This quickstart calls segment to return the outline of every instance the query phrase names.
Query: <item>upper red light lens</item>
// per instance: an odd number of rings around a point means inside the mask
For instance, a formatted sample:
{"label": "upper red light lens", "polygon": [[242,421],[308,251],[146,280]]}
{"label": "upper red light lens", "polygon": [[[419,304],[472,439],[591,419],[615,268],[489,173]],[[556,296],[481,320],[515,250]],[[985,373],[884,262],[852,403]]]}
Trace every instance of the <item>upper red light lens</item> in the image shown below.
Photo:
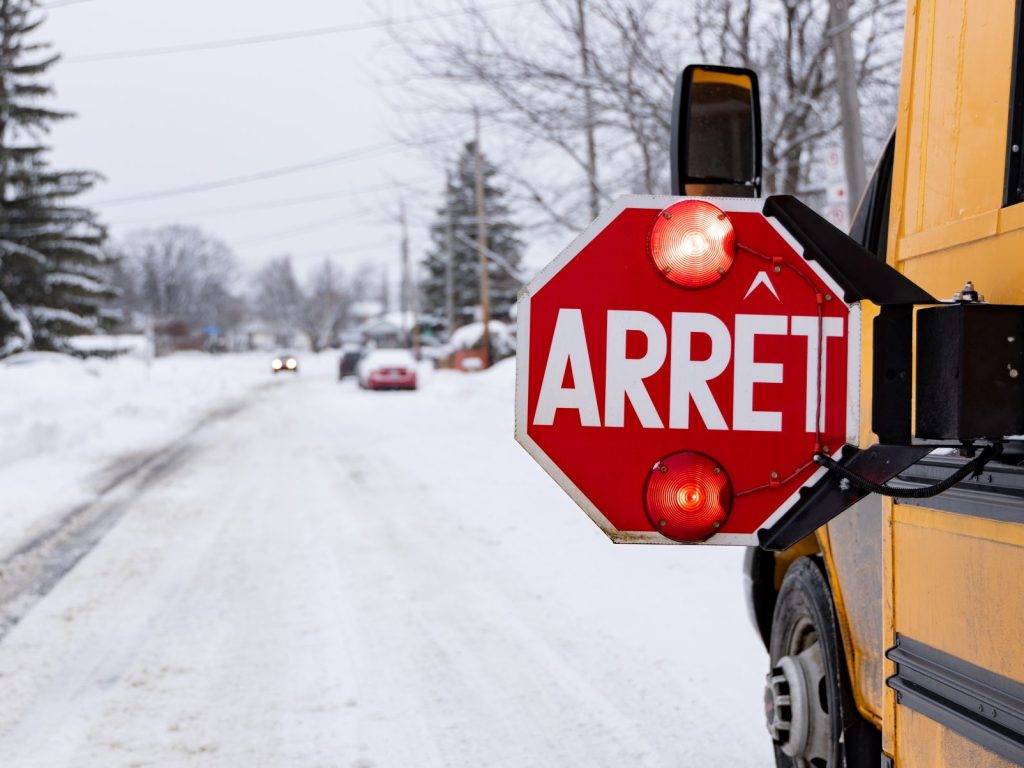
{"label": "upper red light lens", "polygon": [[653,527],[668,538],[684,542],[700,542],[715,534],[724,524],[731,510],[733,495],[730,479],[723,468],[714,460],[702,453],[685,451],[673,454],[661,460],[653,468],[646,482],[644,492],[644,505],[647,516]]}
{"label": "upper red light lens", "polygon": [[684,288],[702,288],[720,280],[730,268],[735,258],[736,244],[735,230],[729,218],[721,209],[703,200],[689,199],[674,203],[659,213],[649,233],[649,253],[656,267],[665,278]]}

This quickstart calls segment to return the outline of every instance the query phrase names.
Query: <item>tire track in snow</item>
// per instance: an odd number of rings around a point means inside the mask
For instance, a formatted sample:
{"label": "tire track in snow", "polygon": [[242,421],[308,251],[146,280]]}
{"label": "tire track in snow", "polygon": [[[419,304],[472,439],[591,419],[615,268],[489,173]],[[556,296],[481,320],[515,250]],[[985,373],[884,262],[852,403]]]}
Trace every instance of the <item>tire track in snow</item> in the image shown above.
{"label": "tire track in snow", "polygon": [[[173,441],[152,452],[130,460],[121,459],[99,473],[103,479],[93,499],[70,510],[53,525],[22,544],[0,562],[0,641],[86,555],[101,541],[127,510],[138,495],[177,470],[188,458],[196,435],[213,424],[234,417],[251,403],[247,397],[215,408],[199,418],[189,430]],[[267,389],[265,385],[255,389]]]}

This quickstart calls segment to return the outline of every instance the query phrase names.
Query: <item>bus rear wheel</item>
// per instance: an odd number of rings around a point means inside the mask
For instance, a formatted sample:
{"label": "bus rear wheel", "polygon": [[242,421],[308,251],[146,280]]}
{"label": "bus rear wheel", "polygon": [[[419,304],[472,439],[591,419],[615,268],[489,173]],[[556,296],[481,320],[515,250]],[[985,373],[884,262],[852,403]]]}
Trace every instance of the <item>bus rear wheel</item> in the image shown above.
{"label": "bus rear wheel", "polygon": [[771,668],[766,680],[765,705],[769,731],[774,742],[777,768],[876,768],[880,761],[881,745],[879,732],[856,712],[841,644],[835,608],[827,578],[817,558],[804,557],[796,561],[788,571],[780,588],[773,616],[769,648]]}

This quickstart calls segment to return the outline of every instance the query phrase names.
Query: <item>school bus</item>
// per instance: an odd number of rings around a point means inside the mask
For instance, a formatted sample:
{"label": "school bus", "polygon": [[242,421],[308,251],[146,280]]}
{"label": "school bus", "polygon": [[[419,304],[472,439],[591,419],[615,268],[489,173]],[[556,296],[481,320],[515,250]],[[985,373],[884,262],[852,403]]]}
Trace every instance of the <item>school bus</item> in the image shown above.
{"label": "school bus", "polygon": [[[874,170],[851,227],[850,237],[937,298],[1005,306],[1008,326],[958,327],[928,339],[928,355],[947,355],[955,365],[937,369],[923,351],[923,308],[916,308],[917,371],[908,371],[907,390],[941,371],[954,371],[923,411],[918,387],[915,435],[934,420],[950,426],[952,438],[966,418],[997,418],[1003,455],[975,476],[930,499],[868,496],[786,551],[748,550],[745,564],[751,613],[771,656],[764,701],[778,766],[800,768],[965,766],[991,768],[1024,764],[1024,476],[1021,428],[1022,393],[1018,377],[1024,294],[1024,0],[908,0],[897,124]],[[678,194],[753,194],[760,171],[760,139],[755,72],[733,68],[700,66],[690,69],[676,99],[677,125],[673,132],[673,193]],[[750,111],[731,101],[735,124],[747,131],[733,150],[756,158],[750,166],[727,157],[721,170],[711,168],[720,156],[694,121],[693,98],[702,82],[752,95]],[[931,453],[899,474],[897,485],[921,488],[940,480],[967,460],[954,451]],[[872,435],[873,390],[883,381],[872,368],[876,309],[863,314],[862,434]],[[1000,369],[979,386],[959,381],[998,357]],[[710,167],[687,173],[687,159]],[[732,189],[745,170],[750,179]]]}

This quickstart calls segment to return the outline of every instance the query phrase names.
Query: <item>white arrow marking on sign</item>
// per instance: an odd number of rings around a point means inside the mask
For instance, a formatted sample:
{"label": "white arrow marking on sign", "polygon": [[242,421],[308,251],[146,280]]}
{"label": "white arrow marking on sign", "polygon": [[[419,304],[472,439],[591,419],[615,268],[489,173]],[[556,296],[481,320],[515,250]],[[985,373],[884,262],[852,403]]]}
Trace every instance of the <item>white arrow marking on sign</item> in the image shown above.
{"label": "white arrow marking on sign", "polygon": [[768,275],[765,271],[760,271],[755,277],[744,297],[744,300],[749,297],[758,285],[765,285],[771,292],[777,300],[781,300],[775,288]]}

